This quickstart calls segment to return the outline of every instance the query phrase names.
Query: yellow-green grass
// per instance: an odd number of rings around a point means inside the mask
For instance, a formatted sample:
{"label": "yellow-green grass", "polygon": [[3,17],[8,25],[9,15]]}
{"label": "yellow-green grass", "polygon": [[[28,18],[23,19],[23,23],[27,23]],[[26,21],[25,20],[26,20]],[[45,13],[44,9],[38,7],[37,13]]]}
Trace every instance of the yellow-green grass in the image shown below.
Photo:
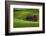
{"label": "yellow-green grass", "polygon": [[14,22],[14,28],[15,28],[19,27],[17,28],[22,27],[39,27],[39,22],[35,22],[23,20],[17,19],[15,19]]}

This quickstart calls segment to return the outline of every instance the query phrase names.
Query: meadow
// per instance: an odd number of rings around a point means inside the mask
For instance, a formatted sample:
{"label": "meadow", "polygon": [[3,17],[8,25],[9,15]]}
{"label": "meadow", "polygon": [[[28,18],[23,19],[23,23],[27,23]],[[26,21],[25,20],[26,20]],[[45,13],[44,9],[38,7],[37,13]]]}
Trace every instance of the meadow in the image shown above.
{"label": "meadow", "polygon": [[[39,27],[39,9],[21,9],[17,8],[19,9],[14,8],[13,13],[13,24],[14,28],[18,28],[27,27]],[[37,20],[36,21],[32,21],[26,20],[27,15],[28,16],[32,16],[35,15],[37,16]]]}

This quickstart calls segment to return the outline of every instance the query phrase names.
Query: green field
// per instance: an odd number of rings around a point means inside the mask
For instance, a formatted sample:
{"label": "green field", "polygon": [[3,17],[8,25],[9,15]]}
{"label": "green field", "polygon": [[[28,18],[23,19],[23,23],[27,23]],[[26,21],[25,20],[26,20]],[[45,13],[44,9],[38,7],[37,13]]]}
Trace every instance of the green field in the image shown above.
{"label": "green field", "polygon": [[[14,11],[13,15],[13,19],[14,17],[13,22],[14,28],[25,27],[39,27],[39,9],[15,9],[14,7],[13,13]],[[35,15],[37,16],[37,21],[27,21],[25,18],[28,16],[32,16]]]}

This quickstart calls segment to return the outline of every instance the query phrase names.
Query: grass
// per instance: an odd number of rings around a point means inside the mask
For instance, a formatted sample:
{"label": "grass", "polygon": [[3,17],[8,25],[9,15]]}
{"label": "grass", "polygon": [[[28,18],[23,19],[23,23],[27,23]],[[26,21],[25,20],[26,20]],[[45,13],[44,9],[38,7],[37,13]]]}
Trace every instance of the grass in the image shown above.
{"label": "grass", "polygon": [[[39,27],[39,10],[37,9],[19,9],[21,10],[17,9],[14,9],[13,13],[14,11],[14,21],[13,19],[14,24],[13,22],[14,28],[25,27]],[[32,21],[22,20],[24,19],[28,16],[30,15],[34,16],[32,15],[37,15],[38,19],[37,17],[37,21]]]}
{"label": "grass", "polygon": [[15,27],[38,27],[39,23],[40,22],[37,22],[27,21],[15,19],[14,26]]}

